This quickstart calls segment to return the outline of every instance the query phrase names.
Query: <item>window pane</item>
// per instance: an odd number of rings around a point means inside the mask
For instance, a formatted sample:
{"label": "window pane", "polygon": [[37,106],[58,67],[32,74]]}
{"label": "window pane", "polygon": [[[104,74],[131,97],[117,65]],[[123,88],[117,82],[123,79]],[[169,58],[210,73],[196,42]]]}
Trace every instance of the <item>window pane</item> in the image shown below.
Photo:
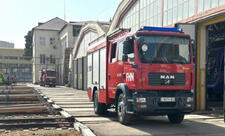
{"label": "window pane", "polygon": [[188,16],[188,1],[187,1],[183,3],[183,9],[184,7],[183,12],[184,10],[183,14],[183,18],[187,18]]}
{"label": "window pane", "polygon": [[153,12],[154,7],[153,9],[153,4],[151,4],[150,7],[150,17],[154,16],[153,15],[153,13],[154,11]]}
{"label": "window pane", "polygon": [[178,21],[182,20],[183,10],[183,4],[180,4],[178,7]]}
{"label": "window pane", "polygon": [[145,6],[144,11],[144,20],[148,19],[147,18],[147,8]]}
{"label": "window pane", "polygon": [[195,5],[194,4],[195,0],[189,0],[189,17],[194,15],[194,7]]}
{"label": "window pane", "polygon": [[140,20],[141,22],[145,19],[144,18],[143,8],[140,13]]}
{"label": "window pane", "polygon": [[117,43],[116,43],[112,45],[111,50],[111,57],[110,62],[115,62],[116,60],[115,61],[116,55],[116,53]]}
{"label": "window pane", "polygon": [[173,23],[177,21],[177,7],[174,7],[173,10]]}
{"label": "window pane", "polygon": [[144,4],[144,0],[140,0],[140,8],[142,9]]}
{"label": "window pane", "polygon": [[218,6],[218,0],[212,0],[212,8],[213,8]]}
{"label": "window pane", "polygon": [[168,25],[172,24],[172,9],[171,9],[169,10],[168,11]]}
{"label": "window pane", "polygon": [[161,13],[161,3],[162,5],[161,0],[158,0],[158,5],[157,3],[158,7],[158,13]]}
{"label": "window pane", "polygon": [[183,1],[184,0],[178,0],[178,4],[181,4]]}
{"label": "window pane", "polygon": [[219,5],[221,5],[225,4],[225,0],[219,0]]}
{"label": "window pane", "polygon": [[171,9],[173,4],[172,0],[169,0],[168,3],[168,9]]}
{"label": "window pane", "polygon": [[119,45],[118,56],[118,61],[121,61],[122,60],[123,50],[123,43],[122,41]]}
{"label": "window pane", "polygon": [[157,22],[158,22],[157,16],[154,16],[154,26],[157,26]]}
{"label": "window pane", "polygon": [[158,26],[161,26],[161,14],[159,14],[158,17]]}
{"label": "window pane", "polygon": [[133,16],[132,14],[130,17],[130,26],[133,26],[134,25]]}
{"label": "window pane", "polygon": [[178,3],[178,1],[177,0],[173,0],[173,7],[175,7]]}
{"label": "window pane", "polygon": [[210,7],[211,5],[210,6],[211,2],[210,1],[212,0],[204,0],[204,11],[210,9]]}
{"label": "window pane", "polygon": [[198,7],[198,12],[204,11],[203,10],[203,0],[198,0],[198,5],[197,9]]}
{"label": "window pane", "polygon": [[146,14],[146,18],[149,18],[150,16],[150,6],[149,4],[146,8],[147,10]]}
{"label": "window pane", "polygon": [[164,12],[163,24],[165,27],[168,23],[167,22],[167,12]]}
{"label": "window pane", "polygon": [[164,0],[164,11],[167,10],[167,0]]}
{"label": "window pane", "polygon": [[156,15],[158,10],[157,3],[157,2],[156,0],[153,4],[154,10],[154,15]]}

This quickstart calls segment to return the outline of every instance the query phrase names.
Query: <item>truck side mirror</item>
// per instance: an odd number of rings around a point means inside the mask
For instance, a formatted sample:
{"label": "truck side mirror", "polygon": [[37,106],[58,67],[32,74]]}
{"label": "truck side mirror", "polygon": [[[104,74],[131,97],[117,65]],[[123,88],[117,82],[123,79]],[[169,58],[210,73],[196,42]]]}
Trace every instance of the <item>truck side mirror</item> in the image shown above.
{"label": "truck side mirror", "polygon": [[193,60],[195,64],[196,58],[196,48],[195,41],[192,39],[191,38],[191,43],[193,55]]}

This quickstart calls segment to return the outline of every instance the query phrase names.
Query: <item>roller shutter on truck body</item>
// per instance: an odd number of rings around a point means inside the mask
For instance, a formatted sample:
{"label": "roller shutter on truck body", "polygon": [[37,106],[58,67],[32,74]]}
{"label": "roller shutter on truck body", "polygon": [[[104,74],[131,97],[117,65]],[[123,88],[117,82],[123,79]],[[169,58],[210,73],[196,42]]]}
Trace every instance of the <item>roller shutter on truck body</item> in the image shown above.
{"label": "roller shutter on truck body", "polygon": [[[104,89],[106,89],[106,49],[104,40],[101,41],[90,45],[92,48],[91,52],[88,53],[88,67],[87,65],[88,71],[88,88],[91,88],[96,87],[101,90]],[[99,47],[98,49],[94,49],[95,47]]]}
{"label": "roller shutter on truck body", "polygon": [[87,85],[88,88],[91,87],[92,83],[92,72],[93,74],[92,69],[93,71],[92,64],[92,53],[90,54],[88,54],[87,59],[87,81],[88,87]]}
{"label": "roller shutter on truck body", "polygon": [[87,90],[87,56],[86,56],[84,57],[83,58],[83,75],[82,73],[83,77],[83,89],[81,90]]}
{"label": "roller shutter on truck body", "polygon": [[93,53],[93,82],[91,82],[95,85],[98,85],[99,83],[99,50],[98,50],[94,52]]}
{"label": "roller shutter on truck body", "polygon": [[101,49],[100,50],[100,81],[99,84],[100,82],[100,87],[98,88],[102,89],[106,89],[106,47],[105,47]]}

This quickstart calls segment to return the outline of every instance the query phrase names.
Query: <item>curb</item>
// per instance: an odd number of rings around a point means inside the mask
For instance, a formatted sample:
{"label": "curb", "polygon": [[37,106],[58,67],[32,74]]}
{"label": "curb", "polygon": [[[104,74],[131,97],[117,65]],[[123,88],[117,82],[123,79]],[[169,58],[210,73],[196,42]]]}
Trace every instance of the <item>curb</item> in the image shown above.
{"label": "curb", "polygon": [[88,127],[79,122],[75,122],[74,124],[74,128],[78,131],[84,136],[96,136]]}

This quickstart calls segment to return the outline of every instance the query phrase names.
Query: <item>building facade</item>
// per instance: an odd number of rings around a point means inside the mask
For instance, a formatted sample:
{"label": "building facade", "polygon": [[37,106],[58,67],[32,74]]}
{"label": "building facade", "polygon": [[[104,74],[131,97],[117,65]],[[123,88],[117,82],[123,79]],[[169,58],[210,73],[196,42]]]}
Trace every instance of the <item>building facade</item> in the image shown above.
{"label": "building facade", "polygon": [[[196,74],[196,87],[195,91],[196,95],[196,109],[201,110],[208,109],[209,104],[209,99],[208,99],[211,95],[208,91],[209,85],[208,81],[210,80],[210,68],[209,64],[214,62],[210,61],[212,52],[215,52],[215,50],[223,50],[225,44],[223,44],[225,31],[224,24],[225,26],[225,0],[123,0],[119,5],[115,13],[110,26],[109,33],[116,29],[120,27],[125,28],[131,28],[131,31],[136,31],[142,26],[172,27],[177,26],[183,27],[184,31],[189,34],[194,41],[194,45]],[[214,80],[224,80],[224,77],[221,77],[221,79],[218,78]],[[224,73],[221,67],[222,76]],[[217,62],[218,58],[213,60]],[[215,95],[220,95],[218,94],[212,94]]]}
{"label": "building facade", "polygon": [[109,27],[109,23],[107,22],[98,22],[90,21],[85,23],[87,24],[83,27],[82,27],[77,39],[74,45],[74,49],[73,50],[71,59],[70,64],[71,77],[70,82],[74,88],[86,90],[87,88],[87,52],[89,45],[92,41],[97,39],[99,37],[105,37]]}
{"label": "building facade", "polygon": [[58,34],[59,32],[67,22],[59,18],[52,18],[54,19],[48,21],[44,23],[39,23],[39,25],[37,27],[33,28],[33,42],[32,40],[33,48],[33,83],[38,83],[39,79],[39,71],[44,68],[47,69],[52,69],[56,70],[58,79],[57,81],[60,85],[60,76],[58,76],[60,72],[60,62],[61,56],[59,56],[59,52],[61,52],[60,41],[58,37]]}
{"label": "building facade", "polygon": [[52,69],[56,70],[57,76],[57,83],[61,85],[65,85],[68,81],[69,65],[69,61],[70,53],[72,52],[73,46],[76,40],[80,30],[84,23],[80,22],[71,22],[69,23],[57,17],[56,17],[44,23],[40,23],[37,27],[33,28],[33,79],[33,83],[38,83],[39,79],[39,71],[44,68],[47,69]]}
{"label": "building facade", "polygon": [[18,82],[31,82],[32,80],[32,62],[31,58],[28,58],[24,56],[24,49],[6,48],[1,48],[0,51],[0,73],[2,73],[6,79],[8,75],[10,79],[15,77],[16,76]]}
{"label": "building facade", "polygon": [[14,48],[14,43],[12,43],[4,41],[0,41],[0,48]]}
{"label": "building facade", "polygon": [[64,64],[59,66],[61,71],[59,76],[63,78],[61,78],[61,83],[64,84],[68,83],[69,78],[68,76],[70,71],[69,69],[69,65],[70,55],[72,52],[74,45],[75,41],[76,41],[79,34],[81,27],[86,24],[83,22],[72,22],[68,23],[63,27],[59,33],[59,37],[61,48],[60,53],[59,51],[60,64]]}

